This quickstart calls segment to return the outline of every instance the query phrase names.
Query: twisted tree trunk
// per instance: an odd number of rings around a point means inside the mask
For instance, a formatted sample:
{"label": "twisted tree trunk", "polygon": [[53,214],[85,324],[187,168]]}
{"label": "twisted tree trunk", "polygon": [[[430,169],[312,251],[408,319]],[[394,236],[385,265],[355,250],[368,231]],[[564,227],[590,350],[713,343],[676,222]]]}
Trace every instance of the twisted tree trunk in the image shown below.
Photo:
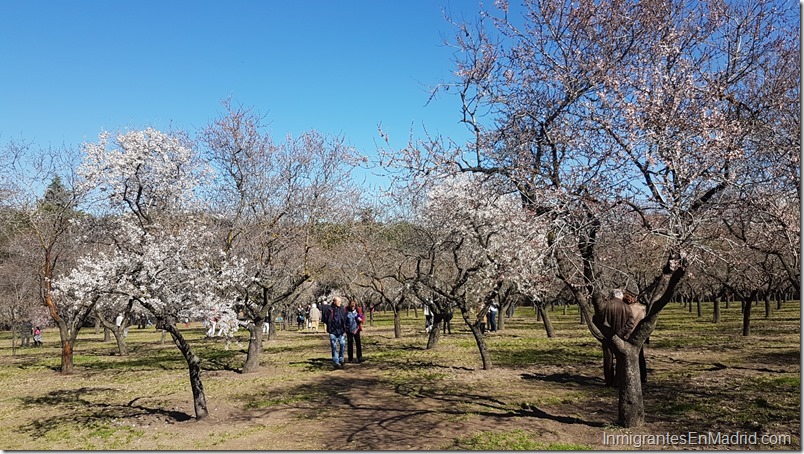
{"label": "twisted tree trunk", "polygon": [[200,420],[208,416],[208,412],[204,390],[201,378],[200,358],[194,354],[189,344],[176,327],[174,323],[169,323],[164,320],[157,318],[157,328],[161,328],[170,333],[174,343],[181,352],[187,362],[190,382],[193,395],[194,408],[197,420]]}

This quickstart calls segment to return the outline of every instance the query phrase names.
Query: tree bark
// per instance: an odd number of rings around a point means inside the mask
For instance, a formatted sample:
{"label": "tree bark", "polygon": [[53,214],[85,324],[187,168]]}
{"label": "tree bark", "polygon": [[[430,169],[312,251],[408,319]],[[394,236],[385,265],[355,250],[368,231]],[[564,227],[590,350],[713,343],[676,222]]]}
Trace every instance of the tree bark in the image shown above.
{"label": "tree bark", "polygon": [[437,344],[440,338],[440,334],[444,323],[445,323],[442,316],[436,321],[434,316],[434,321],[429,334],[426,349],[430,349],[434,348]]}
{"label": "tree bark", "polygon": [[617,373],[619,385],[618,421],[623,427],[632,428],[642,426],[644,422],[644,406],[639,365],[639,356],[640,348],[628,342],[620,341],[615,349]]}
{"label": "tree bark", "polygon": [[771,316],[771,311],[772,313],[771,306],[771,295],[766,293],[764,296],[765,310],[765,319],[769,319]]}
{"label": "tree bark", "polygon": [[192,351],[190,346],[173,323],[167,323],[163,320],[159,320],[159,324],[172,336],[174,343],[182,353],[187,363],[191,387],[193,394],[193,398],[194,408],[197,420],[201,420],[208,416],[208,412],[203,385],[201,380],[200,359]]}
{"label": "tree bark", "polygon": [[394,337],[399,340],[402,336],[401,329],[401,316],[400,312],[398,308],[394,308],[394,320],[393,318],[394,326]]}
{"label": "tree bark", "polygon": [[697,308],[697,317],[699,317],[699,319],[702,315],[702,305],[699,297],[696,302]]}
{"label": "tree bark", "polygon": [[482,366],[484,370],[492,370],[492,364],[490,354],[485,343],[484,338],[479,326],[472,324],[474,325],[470,325],[470,329],[474,337],[481,356]]}
{"label": "tree bark", "polygon": [[544,309],[543,305],[539,305],[538,311],[541,316],[544,326],[548,338],[554,338],[554,330],[550,319],[548,313]]}
{"label": "tree bark", "polygon": [[249,323],[247,327],[249,334],[249,341],[246,359],[242,371],[243,374],[256,372],[259,368],[259,363],[262,350],[263,326],[264,318],[258,318],[255,323]]}
{"label": "tree bark", "polygon": [[66,340],[62,342],[61,360],[61,364],[60,371],[62,375],[68,375],[72,374],[74,370],[73,353],[73,345],[70,340]]}
{"label": "tree bark", "polygon": [[742,335],[745,336],[750,336],[750,325],[751,309],[752,305],[750,300],[753,299],[753,295],[748,301],[743,300],[743,312]]}
{"label": "tree bark", "polygon": [[121,356],[127,356],[128,354],[127,346],[125,342],[124,335],[124,327],[120,326],[114,332],[116,342],[118,349],[118,354]]}
{"label": "tree bark", "polygon": [[719,297],[714,299],[713,304],[713,323],[719,323],[720,321],[721,316],[720,309],[720,299]]}

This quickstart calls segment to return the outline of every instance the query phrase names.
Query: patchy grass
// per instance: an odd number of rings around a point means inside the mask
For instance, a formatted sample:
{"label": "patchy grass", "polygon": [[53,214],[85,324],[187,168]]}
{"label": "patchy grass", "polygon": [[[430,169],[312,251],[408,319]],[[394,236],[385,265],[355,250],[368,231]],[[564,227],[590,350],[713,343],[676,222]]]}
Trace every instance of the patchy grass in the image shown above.
{"label": "patchy grass", "polygon": [[[75,375],[59,376],[60,353],[57,332],[46,329],[44,347],[11,349],[10,333],[0,331],[0,450],[184,450],[189,449],[258,450],[389,450],[457,449],[480,450],[560,450],[609,449],[602,444],[602,432],[617,432],[617,390],[603,387],[600,347],[580,322],[577,308],[571,307],[565,316],[559,307],[550,313],[557,337],[547,338],[531,307],[518,309],[502,331],[485,336],[494,369],[484,372],[472,334],[455,318],[452,335],[442,335],[436,348],[427,351],[423,315],[403,314],[402,339],[394,339],[392,313],[375,313],[375,326],[366,328],[363,337],[365,362],[333,371],[326,334],[280,330],[276,339],[265,342],[260,371],[241,375],[247,339],[244,333],[226,349],[223,340],[206,338],[200,324],[180,328],[202,360],[203,377],[210,417],[195,422],[186,363],[169,338],[161,344],[159,331],[130,329],[127,343],[131,354],[119,357],[114,341],[106,342],[90,328],[81,331],[75,349]],[[721,324],[711,323],[711,305],[705,304],[702,318],[675,303],[665,309],[646,349],[650,377],[644,391],[646,422],[640,433],[726,432],[746,431],[793,436],[793,446],[765,447],[776,449],[800,449],[800,328],[798,303],[788,302],[768,320],[756,310],[750,338],[741,337],[740,304],[722,307]]]}
{"label": "patchy grass", "polygon": [[547,443],[536,441],[534,435],[520,429],[516,429],[508,432],[497,432],[493,431],[477,432],[468,437],[459,437],[455,439],[452,445],[445,447],[445,449],[453,449],[495,451],[524,450],[529,451],[558,450],[591,450],[592,446],[567,443]]}

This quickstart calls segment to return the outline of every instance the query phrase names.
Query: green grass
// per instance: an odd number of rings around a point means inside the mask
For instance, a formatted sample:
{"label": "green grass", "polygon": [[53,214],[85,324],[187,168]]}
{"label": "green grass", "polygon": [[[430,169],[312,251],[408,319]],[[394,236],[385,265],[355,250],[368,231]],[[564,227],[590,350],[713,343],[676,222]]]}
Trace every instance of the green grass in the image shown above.
{"label": "green grass", "polygon": [[567,443],[546,443],[537,441],[533,435],[523,430],[516,429],[507,432],[495,431],[489,431],[477,432],[467,437],[459,437],[454,440],[453,445],[445,448],[446,449],[452,448],[466,450],[495,451],[510,451],[514,450],[529,451],[556,450],[568,451],[573,450],[591,450],[592,446]]}
{"label": "green grass", "polygon": [[[397,443],[394,438],[410,431],[413,441],[419,426],[442,429],[434,444],[410,444],[410,449],[531,450],[579,450],[599,447],[598,437],[580,437],[614,422],[618,391],[601,386],[601,347],[578,321],[577,308],[571,307],[565,316],[559,307],[550,313],[557,337],[547,338],[531,308],[519,308],[504,330],[484,337],[495,369],[483,372],[475,341],[459,317],[454,318],[452,335],[441,336],[436,348],[427,350],[422,317],[402,316],[402,339],[394,339],[392,312],[375,314],[375,327],[367,327],[363,335],[366,363],[343,371],[332,371],[326,335],[281,331],[275,340],[265,341],[260,371],[253,374],[238,374],[245,358],[246,332],[227,351],[220,339],[207,339],[198,323],[182,331],[202,361],[202,375],[212,418],[226,418],[198,425],[175,418],[193,416],[186,362],[169,338],[163,345],[154,329],[131,329],[126,340],[131,354],[119,357],[114,341],[106,342],[90,328],[82,330],[75,346],[75,375],[64,377],[55,372],[60,363],[57,332],[46,329],[44,347],[10,350],[10,332],[0,332],[0,441],[0,449],[44,450],[53,449],[370,449],[375,443]],[[742,337],[739,303],[722,311],[722,324],[711,323],[711,305],[703,306],[710,311],[699,318],[676,303],[666,306],[648,347],[649,382],[644,396],[649,430],[678,432],[688,428],[733,431],[756,427],[775,433],[800,433],[800,359],[799,304],[788,303],[767,321],[755,310],[751,337]],[[349,421],[342,428],[360,427],[368,438],[346,442],[347,434],[330,435],[332,421]],[[311,420],[315,421],[300,440],[286,435]],[[556,431],[547,441],[541,438],[545,421]]]}

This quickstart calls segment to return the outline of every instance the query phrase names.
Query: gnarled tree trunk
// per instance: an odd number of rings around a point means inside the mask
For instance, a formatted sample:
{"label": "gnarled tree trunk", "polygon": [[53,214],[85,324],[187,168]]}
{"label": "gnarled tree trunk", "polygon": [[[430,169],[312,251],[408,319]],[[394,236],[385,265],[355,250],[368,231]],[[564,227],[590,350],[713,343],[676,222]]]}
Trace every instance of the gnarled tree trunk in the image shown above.
{"label": "gnarled tree trunk", "polygon": [[615,351],[618,383],[619,387],[618,412],[618,423],[626,427],[638,427],[644,424],[644,407],[639,362],[639,354],[641,347],[622,340],[614,340],[617,347]]}
{"label": "gnarled tree trunk", "polygon": [[200,358],[194,354],[189,344],[176,327],[174,323],[167,323],[165,320],[157,319],[157,327],[165,330],[170,333],[174,343],[181,352],[187,362],[191,387],[193,395],[194,408],[197,420],[200,420],[208,416],[206,400],[203,385],[201,379]]}
{"label": "gnarled tree trunk", "polygon": [[249,341],[246,359],[241,373],[251,373],[257,371],[259,368],[259,362],[262,350],[263,328],[264,318],[258,318],[255,323],[249,323],[247,327],[249,334]]}
{"label": "gnarled tree trunk", "polygon": [[543,305],[538,305],[538,311],[541,316],[545,329],[548,338],[553,338],[555,334],[554,335],[554,330],[550,319],[548,314],[545,310]]}

